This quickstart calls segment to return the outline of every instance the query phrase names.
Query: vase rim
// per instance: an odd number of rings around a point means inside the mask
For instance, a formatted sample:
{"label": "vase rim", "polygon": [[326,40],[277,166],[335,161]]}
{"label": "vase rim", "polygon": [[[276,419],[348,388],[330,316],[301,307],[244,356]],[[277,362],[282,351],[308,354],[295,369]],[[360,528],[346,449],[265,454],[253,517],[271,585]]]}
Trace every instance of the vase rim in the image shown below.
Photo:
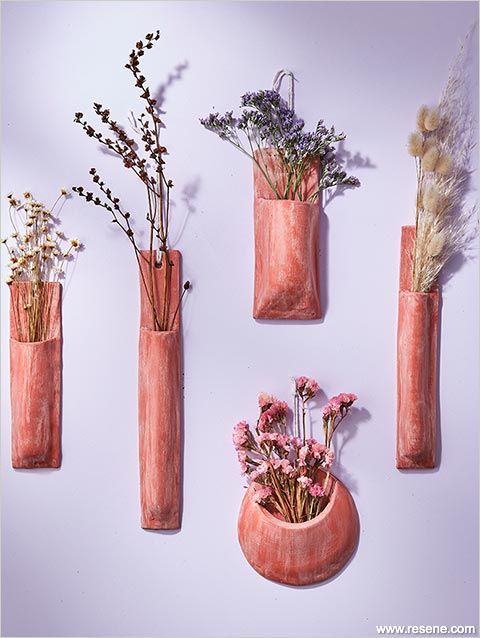
{"label": "vase rim", "polygon": [[337,497],[339,486],[343,487],[346,489],[338,478],[331,474],[330,473],[330,478],[332,478],[334,482],[329,499],[328,503],[322,512],[312,519],[299,523],[292,523],[279,519],[270,512],[263,506],[257,503],[253,505],[260,508],[262,515],[274,524],[285,529],[294,530],[308,529],[309,528],[315,526],[325,518],[331,509]]}
{"label": "vase rim", "polygon": [[400,294],[405,295],[413,296],[426,297],[437,295],[438,295],[439,291],[438,288],[437,288],[430,291],[419,291],[405,290],[403,289],[399,291]]}
{"label": "vase rim", "polygon": [[309,208],[314,208],[318,210],[319,206],[319,201],[312,202],[303,200],[295,199],[273,198],[273,199],[258,197],[257,200],[259,202],[265,202],[284,203],[297,206],[305,206]]}
{"label": "vase rim", "polygon": [[149,328],[145,326],[140,326],[140,331],[146,334],[153,334],[158,335],[171,336],[179,334],[179,330],[178,329],[168,330],[155,330],[151,328]]}
{"label": "vase rim", "polygon": [[60,336],[55,336],[50,338],[38,341],[21,341],[21,340],[10,337],[10,342],[12,342],[23,345],[36,346],[45,345],[43,344],[48,344],[48,343],[60,340]]}

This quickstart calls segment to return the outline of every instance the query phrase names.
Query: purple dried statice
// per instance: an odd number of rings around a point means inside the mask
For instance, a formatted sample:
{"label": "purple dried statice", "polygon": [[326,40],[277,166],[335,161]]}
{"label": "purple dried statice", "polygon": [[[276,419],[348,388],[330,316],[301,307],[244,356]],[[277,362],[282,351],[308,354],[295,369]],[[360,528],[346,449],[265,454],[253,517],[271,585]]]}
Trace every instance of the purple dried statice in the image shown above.
{"label": "purple dried statice", "polygon": [[[240,100],[241,115],[236,119],[231,110],[222,116],[218,113],[212,113],[206,118],[200,119],[200,123],[207,129],[215,133],[222,139],[228,141],[252,159],[264,175],[278,199],[307,199],[313,202],[323,190],[341,185],[355,187],[361,184],[356,177],[348,176],[341,166],[336,156],[334,144],[345,139],[344,133],[336,133],[334,126],[328,129],[320,119],[314,132],[306,132],[304,128],[305,124],[287,104],[276,90],[261,90],[254,92],[245,93]],[[286,178],[281,181],[269,172],[268,167],[260,164],[255,157],[255,150],[269,148],[275,151],[282,164]],[[302,192],[302,178],[313,160],[318,160],[321,167],[321,174],[318,186],[314,193],[308,195]]]}

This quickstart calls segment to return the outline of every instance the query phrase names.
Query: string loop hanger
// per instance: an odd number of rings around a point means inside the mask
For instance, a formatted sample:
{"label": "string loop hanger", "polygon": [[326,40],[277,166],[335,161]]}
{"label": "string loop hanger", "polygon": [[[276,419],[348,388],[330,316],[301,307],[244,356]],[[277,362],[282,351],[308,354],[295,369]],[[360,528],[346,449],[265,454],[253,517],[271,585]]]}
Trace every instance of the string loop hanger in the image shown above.
{"label": "string loop hanger", "polygon": [[288,94],[288,105],[291,110],[294,111],[295,91],[294,83],[298,81],[295,77],[293,72],[287,69],[280,69],[275,75],[273,80],[272,89],[280,94],[280,90],[282,82],[287,77],[289,81]]}

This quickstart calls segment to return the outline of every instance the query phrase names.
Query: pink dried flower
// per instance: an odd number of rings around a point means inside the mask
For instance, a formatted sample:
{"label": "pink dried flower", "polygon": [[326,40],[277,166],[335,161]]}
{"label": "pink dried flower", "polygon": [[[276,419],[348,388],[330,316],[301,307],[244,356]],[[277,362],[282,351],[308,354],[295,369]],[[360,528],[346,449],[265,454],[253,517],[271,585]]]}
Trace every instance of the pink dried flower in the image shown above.
{"label": "pink dried flower", "polygon": [[339,401],[343,404],[349,406],[358,398],[355,394],[349,393],[341,393],[335,397]]}
{"label": "pink dried flower", "polygon": [[284,474],[288,476],[292,474],[295,470],[294,468],[287,459],[277,459],[273,461],[273,468],[276,470],[281,470]]}
{"label": "pink dried flower", "polygon": [[267,442],[277,441],[276,440],[278,436],[278,433],[274,432],[263,432],[259,435],[258,439],[258,443],[261,444]]}
{"label": "pink dried flower", "polygon": [[305,445],[300,448],[299,453],[299,455],[298,453],[300,465],[305,465],[307,458],[309,455],[310,450],[308,445]]}
{"label": "pink dried flower", "polygon": [[315,395],[319,388],[318,382],[313,379],[310,379],[304,376],[300,376],[295,379],[296,389],[299,394],[306,400],[311,399]]}
{"label": "pink dried flower", "polygon": [[246,474],[248,470],[248,466],[246,462],[247,456],[247,452],[243,450],[241,450],[237,452],[237,455],[240,466],[241,474]]}
{"label": "pink dried flower", "polygon": [[274,399],[274,402],[262,412],[259,419],[258,426],[259,430],[263,432],[269,431],[274,424],[281,423],[285,421],[288,409],[288,405],[284,402]]}
{"label": "pink dried flower", "polygon": [[289,442],[290,446],[297,448],[301,447],[303,446],[303,442],[301,438],[300,437],[292,436],[290,437],[289,438]]}
{"label": "pink dried flower", "polygon": [[244,445],[248,442],[250,430],[248,425],[245,421],[241,421],[234,426],[233,435],[232,435],[234,446],[237,451],[243,448]]}
{"label": "pink dried flower", "polygon": [[328,417],[335,416],[340,410],[342,403],[337,396],[330,398],[327,404],[323,409],[323,417]]}
{"label": "pink dried flower", "polygon": [[259,466],[250,473],[250,477],[252,481],[255,481],[258,477],[263,475],[267,473],[270,467],[268,462],[264,461],[259,465]]}
{"label": "pink dried flower", "polygon": [[309,492],[311,496],[318,497],[322,496],[326,493],[325,492],[322,486],[318,483],[313,483],[315,484],[310,485],[308,489]]}
{"label": "pink dried flower", "polygon": [[306,376],[300,376],[295,378],[296,389],[300,392],[304,390],[303,389],[309,380]]}
{"label": "pink dried flower", "polygon": [[275,400],[273,396],[269,394],[263,392],[258,395],[258,404],[260,408],[263,408],[268,406],[275,402]]}
{"label": "pink dried flower", "polygon": [[326,448],[325,453],[324,465],[327,469],[328,468],[332,465],[335,457],[335,455],[332,449],[330,448]]}
{"label": "pink dried flower", "polygon": [[316,441],[314,441],[311,445],[311,452],[315,459],[319,459],[323,455],[324,455],[327,449],[327,447],[323,444]]}
{"label": "pink dried flower", "polygon": [[272,495],[273,492],[271,487],[267,486],[261,486],[263,487],[255,488],[253,495],[253,501],[256,503],[260,503],[267,498]]}
{"label": "pink dried flower", "polygon": [[327,406],[326,404],[322,410],[322,413],[324,418],[328,418],[328,417],[332,416],[332,410],[330,405],[328,403]]}
{"label": "pink dried flower", "polygon": [[305,489],[310,488],[313,482],[312,479],[305,476],[299,476],[301,477],[297,478],[297,482]]}
{"label": "pink dried flower", "polygon": [[258,438],[259,444],[266,442],[271,442],[277,445],[277,447],[281,447],[284,448],[288,443],[289,437],[278,432],[262,432]]}
{"label": "pink dried flower", "polygon": [[287,476],[291,476],[295,471],[295,469],[287,459],[283,459],[280,463],[281,468],[283,473]]}

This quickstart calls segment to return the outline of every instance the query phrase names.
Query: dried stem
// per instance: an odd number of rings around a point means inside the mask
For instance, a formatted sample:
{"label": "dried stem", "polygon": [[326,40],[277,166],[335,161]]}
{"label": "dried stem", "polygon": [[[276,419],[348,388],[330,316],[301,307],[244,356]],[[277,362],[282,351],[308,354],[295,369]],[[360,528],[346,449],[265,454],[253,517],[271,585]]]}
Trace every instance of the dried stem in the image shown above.
{"label": "dried stem", "polygon": [[[99,196],[81,186],[72,189],[88,201],[110,212],[113,220],[128,238],[134,250],[136,259],[139,264],[142,284],[150,307],[153,329],[159,331],[169,330],[172,289],[172,263],[168,255],[169,247],[168,229],[170,209],[170,191],[173,187],[173,182],[166,178],[164,168],[165,162],[163,158],[167,150],[161,143],[161,130],[162,122],[140,66],[140,59],[154,44],[161,37],[157,31],[145,35],[145,42],[139,40],[130,54],[128,62],[125,66],[132,74],[136,86],[144,103],[144,108],[137,120],[133,115],[133,128],[139,138],[137,141],[126,133],[124,128],[112,117],[110,110],[98,103],[94,103],[94,112],[111,133],[110,137],[97,130],[86,120],[81,112],[75,114],[75,122],[80,124],[87,136],[93,138],[122,160],[124,166],[138,178],[145,188],[147,203],[146,220],[149,226],[148,241],[148,259],[143,255],[137,243],[135,231],[130,222],[131,215],[120,204],[120,200],[112,195],[111,191],[100,178],[96,169],[92,168],[90,172],[92,179],[104,197]],[[157,260],[157,252],[160,253],[164,270],[162,294],[157,298],[155,283]],[[147,266],[145,270],[141,267],[141,258],[145,261]]]}

